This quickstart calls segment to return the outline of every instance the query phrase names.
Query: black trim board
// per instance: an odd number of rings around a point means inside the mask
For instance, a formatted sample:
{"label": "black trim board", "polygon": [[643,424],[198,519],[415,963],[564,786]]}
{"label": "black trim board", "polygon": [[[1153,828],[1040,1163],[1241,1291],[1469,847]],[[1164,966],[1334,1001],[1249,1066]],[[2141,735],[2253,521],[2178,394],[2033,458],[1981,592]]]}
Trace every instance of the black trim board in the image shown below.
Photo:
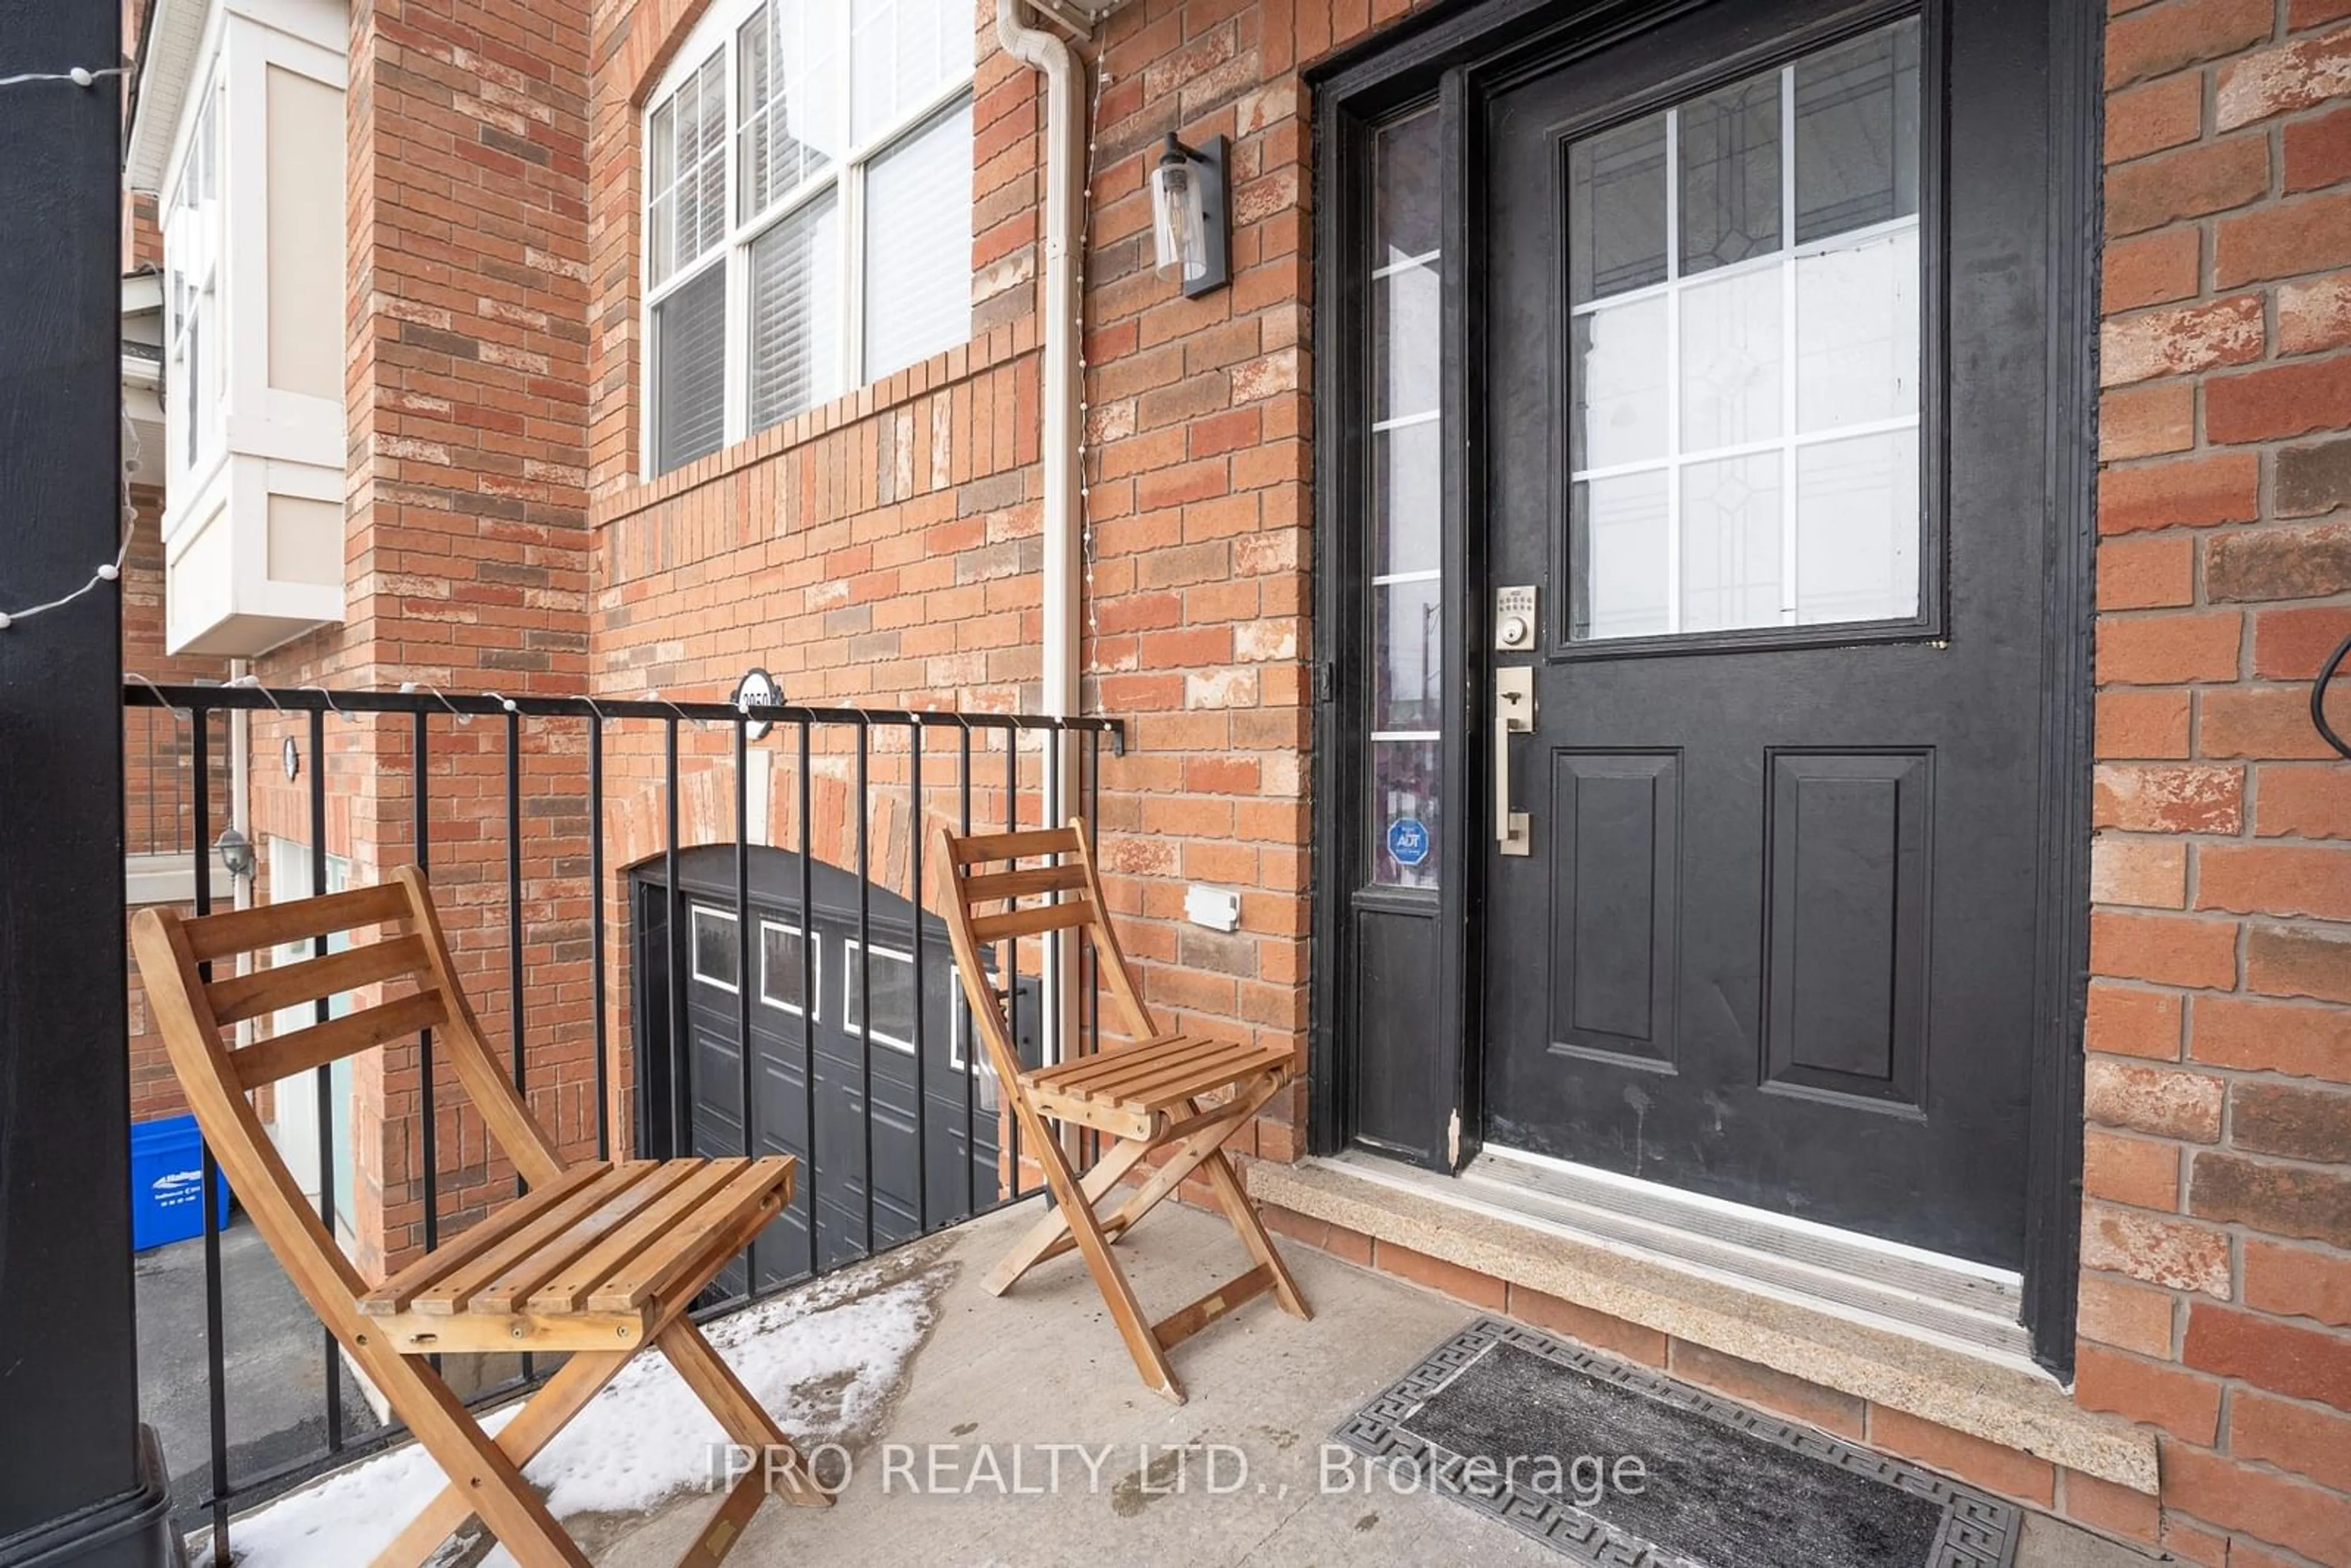
{"label": "black trim board", "polygon": [[[1446,644],[1461,674],[1448,683],[1447,786],[1454,802],[1441,841],[1449,873],[1437,900],[1441,1019],[1459,1021],[1453,1042],[1465,1132],[1479,1124],[1476,1057],[1460,1043],[1479,1037],[1477,925],[1482,912],[1483,695],[1489,676],[1480,632],[1487,592],[1472,472],[1457,455],[1473,449],[1484,410],[1468,366],[1479,361],[1480,316],[1471,223],[1480,171],[1468,96],[1538,58],[1546,66],[1697,8],[1697,0],[1598,0],[1569,9],[1551,0],[1457,0],[1432,7],[1311,67],[1317,202],[1315,292],[1329,339],[1316,361],[1314,602],[1323,668],[1314,734],[1320,769],[1314,842],[1316,967],[1311,989],[1310,1148],[1327,1155],[1349,1145],[1350,1061],[1343,1030],[1354,956],[1349,946],[1354,890],[1361,884],[1364,801],[1357,643],[1363,592],[1349,521],[1362,517],[1362,486],[1343,427],[1364,366],[1361,285],[1352,275],[1364,220],[1362,141],[1373,122],[1415,101],[1437,97],[1460,127],[1445,195],[1447,249],[1463,269],[1447,279],[1447,322],[1464,347],[1447,372],[1447,413],[1460,412],[1445,478],[1446,563],[1458,585],[1446,609]],[[2044,791],[2037,832],[2050,873],[2040,888],[2030,1116],[2024,1316],[2039,1362],[2061,1376],[2071,1375],[2079,1255],[2082,1033],[2087,984],[2096,382],[2104,12],[2085,0],[2057,0],[2051,11],[2050,347],[2046,498],[2052,521],[2043,709]]]}

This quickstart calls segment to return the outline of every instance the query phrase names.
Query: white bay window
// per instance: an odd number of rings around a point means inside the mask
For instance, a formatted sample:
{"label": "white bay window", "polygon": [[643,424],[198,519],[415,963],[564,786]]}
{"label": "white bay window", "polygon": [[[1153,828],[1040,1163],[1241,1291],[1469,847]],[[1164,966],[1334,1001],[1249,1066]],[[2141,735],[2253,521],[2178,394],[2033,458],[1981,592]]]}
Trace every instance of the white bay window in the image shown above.
{"label": "white bay window", "polygon": [[162,382],[166,643],[170,653],[251,658],[344,615],[346,586],[346,215],[345,99],[350,16],[342,0],[155,0],[124,162],[129,187],[156,194],[162,229]]}
{"label": "white bay window", "polygon": [[652,100],[645,120],[646,449],[650,472],[663,473],[966,340],[970,331],[973,27],[968,0],[735,0],[705,16]]}

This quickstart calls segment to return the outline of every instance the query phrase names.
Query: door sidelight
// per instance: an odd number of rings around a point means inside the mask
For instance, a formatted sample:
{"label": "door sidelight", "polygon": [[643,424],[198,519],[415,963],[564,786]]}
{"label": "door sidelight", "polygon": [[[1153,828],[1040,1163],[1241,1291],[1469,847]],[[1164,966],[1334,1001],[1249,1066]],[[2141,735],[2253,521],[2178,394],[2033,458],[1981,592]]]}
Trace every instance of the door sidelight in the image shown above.
{"label": "door sidelight", "polygon": [[1498,667],[1494,673],[1494,821],[1499,853],[1509,856],[1526,856],[1532,852],[1530,813],[1511,809],[1510,736],[1532,732],[1536,708],[1532,666]]}

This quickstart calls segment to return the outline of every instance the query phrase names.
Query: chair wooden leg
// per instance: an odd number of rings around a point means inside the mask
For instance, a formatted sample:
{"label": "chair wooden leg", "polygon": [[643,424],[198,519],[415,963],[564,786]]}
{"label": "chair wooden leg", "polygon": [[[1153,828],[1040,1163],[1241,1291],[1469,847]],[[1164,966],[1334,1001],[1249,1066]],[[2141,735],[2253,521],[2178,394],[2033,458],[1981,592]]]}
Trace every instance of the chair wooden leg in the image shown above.
{"label": "chair wooden leg", "polygon": [[[1150,1211],[1179,1187],[1183,1180],[1270,1098],[1279,1082],[1265,1086],[1207,1114],[1196,1115],[1180,1125],[1175,1143],[1123,1140],[1087,1176],[1085,1186],[1091,1202],[1099,1203],[1102,1194],[1156,1148],[1172,1147],[1172,1155],[1102,1222],[1105,1237],[1115,1244]],[[1029,1268],[1073,1249],[1074,1242],[1058,1208],[1025,1238],[987,1279],[992,1293],[1002,1294],[995,1281],[1002,1276],[1007,1286]]]}
{"label": "chair wooden leg", "polygon": [[1219,1146],[1201,1162],[1217,1198],[1238,1236],[1260,1268],[1267,1270],[1273,1293],[1284,1311],[1295,1318],[1311,1321],[1312,1312],[1280,1257],[1229,1160]]}
{"label": "chair wooden leg", "polygon": [[[1000,1296],[1034,1265],[1070,1250],[1073,1246],[1065,1208],[1057,1203],[987,1275],[982,1284],[990,1295]],[[1121,1180],[1153,1147],[1145,1141],[1122,1140],[1100,1159],[1081,1183],[1088,1205],[1092,1205]],[[1114,1242],[1125,1227],[1107,1238]]]}
{"label": "chair wooden leg", "polygon": [[738,1542],[748,1521],[766,1499],[766,1477],[761,1469],[756,1468],[735,1483],[677,1564],[679,1568],[716,1568]]}
{"label": "chair wooden leg", "polygon": [[[528,1464],[626,1364],[634,1352],[575,1353],[502,1429],[496,1441],[517,1468]],[[419,1568],[475,1512],[475,1497],[453,1485],[444,1488],[372,1561],[371,1568]]]}
{"label": "chair wooden leg", "polygon": [[[756,1450],[768,1450],[784,1457],[782,1481],[785,1498],[796,1506],[826,1507],[833,1500],[816,1483],[802,1456],[769,1415],[743,1385],[689,1318],[680,1317],[661,1332],[654,1342],[682,1378],[703,1401],[732,1441]],[[758,1473],[766,1472],[765,1453]]]}
{"label": "chair wooden leg", "polygon": [[1142,1379],[1153,1391],[1178,1405],[1185,1401],[1185,1393],[1112,1249],[1102,1223],[1059,1146],[1045,1133],[1042,1120],[1022,1103],[1015,1112],[1029,1126],[1047,1180],[1062,1209],[1075,1246],[1083,1257]]}
{"label": "chair wooden leg", "polygon": [[558,1522],[501,1444],[486,1436],[439,1376],[427,1366],[382,1347],[367,1345],[364,1333],[354,1351],[364,1371],[455,1487],[469,1498],[472,1510],[521,1568],[592,1568],[592,1564]]}

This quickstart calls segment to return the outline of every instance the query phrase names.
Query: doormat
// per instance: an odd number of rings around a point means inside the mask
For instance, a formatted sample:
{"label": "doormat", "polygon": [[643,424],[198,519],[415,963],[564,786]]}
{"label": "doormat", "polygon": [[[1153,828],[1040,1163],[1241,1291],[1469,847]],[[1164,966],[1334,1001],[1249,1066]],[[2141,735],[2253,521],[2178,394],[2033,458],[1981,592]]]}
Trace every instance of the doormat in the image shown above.
{"label": "doormat", "polygon": [[1432,1491],[1493,1517],[1580,1563],[1614,1568],[2012,1568],[2020,1520],[2015,1507],[1911,1465],[1844,1444],[1813,1429],[1762,1415],[1657,1375],[1592,1354],[1522,1325],[1481,1317],[1341,1426],[1335,1437],[1364,1457],[1347,1484],[1373,1491]]}

